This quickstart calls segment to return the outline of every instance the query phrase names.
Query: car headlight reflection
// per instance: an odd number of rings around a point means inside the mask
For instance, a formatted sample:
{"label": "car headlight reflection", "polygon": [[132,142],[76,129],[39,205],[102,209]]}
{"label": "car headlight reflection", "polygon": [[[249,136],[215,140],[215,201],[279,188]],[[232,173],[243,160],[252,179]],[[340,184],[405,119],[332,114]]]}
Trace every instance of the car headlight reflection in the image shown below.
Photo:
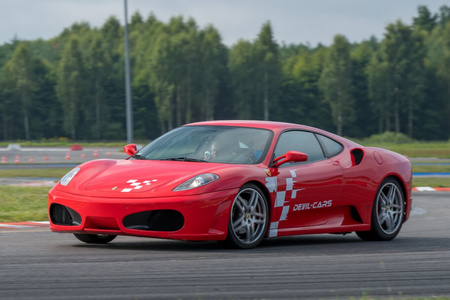
{"label": "car headlight reflection", "polygon": [[60,180],[60,184],[64,186],[67,186],[70,182],[80,170],[80,168],[78,167],[76,168],[75,168],[70,171]]}
{"label": "car headlight reflection", "polygon": [[176,187],[173,191],[183,191],[193,189],[210,183],[220,178],[219,177],[219,176],[215,174],[209,173],[205,174],[202,174],[192,178],[188,180]]}

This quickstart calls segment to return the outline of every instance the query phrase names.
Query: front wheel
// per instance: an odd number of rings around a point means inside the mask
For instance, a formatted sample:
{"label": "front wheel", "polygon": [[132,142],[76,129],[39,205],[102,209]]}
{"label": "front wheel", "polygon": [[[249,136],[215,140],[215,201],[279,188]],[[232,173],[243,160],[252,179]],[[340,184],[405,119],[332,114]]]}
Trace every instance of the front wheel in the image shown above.
{"label": "front wheel", "polygon": [[386,241],[394,239],[400,231],[404,217],[405,197],[401,188],[398,182],[391,178],[386,178],[381,184],[378,190],[373,204],[371,222],[371,230],[363,232],[356,232],[359,237],[364,240],[373,240]]}
{"label": "front wheel", "polygon": [[116,235],[93,234],[78,234],[74,233],[74,236],[79,240],[86,243],[101,244],[106,244],[115,239]]}
{"label": "front wheel", "polygon": [[264,237],[267,230],[269,219],[269,213],[267,201],[265,195],[258,186],[251,184],[245,184],[239,191],[233,202],[231,209],[229,220],[228,233],[225,244],[232,247],[247,249],[255,247],[261,242]]}

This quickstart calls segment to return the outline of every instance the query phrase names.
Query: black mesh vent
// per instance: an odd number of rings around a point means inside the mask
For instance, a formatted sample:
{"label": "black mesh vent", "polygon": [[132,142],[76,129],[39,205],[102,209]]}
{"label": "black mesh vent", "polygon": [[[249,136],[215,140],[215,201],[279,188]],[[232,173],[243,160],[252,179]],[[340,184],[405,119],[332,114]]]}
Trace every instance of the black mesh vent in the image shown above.
{"label": "black mesh vent", "polygon": [[176,231],[181,229],[184,225],[184,219],[183,215],[179,212],[174,210],[155,210],[153,211],[147,211],[133,214],[128,216],[124,218],[123,223],[126,228],[134,229],[138,230],[161,231]]}
{"label": "black mesh vent", "polygon": [[60,225],[73,226],[77,226],[81,224],[82,220],[81,216],[75,211],[74,210],[62,205],[58,204],[52,204],[50,208],[50,218],[53,224]]}

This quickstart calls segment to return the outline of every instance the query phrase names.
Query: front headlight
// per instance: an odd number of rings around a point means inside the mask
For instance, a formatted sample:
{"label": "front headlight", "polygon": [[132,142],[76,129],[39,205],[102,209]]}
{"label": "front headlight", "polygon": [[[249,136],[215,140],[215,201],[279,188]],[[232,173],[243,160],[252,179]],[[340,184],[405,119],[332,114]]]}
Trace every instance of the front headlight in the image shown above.
{"label": "front headlight", "polygon": [[80,168],[78,167],[76,168],[75,168],[70,171],[60,180],[60,184],[64,186],[67,186],[70,182],[80,170]]}
{"label": "front headlight", "polygon": [[219,177],[219,176],[215,174],[209,173],[205,174],[202,174],[192,178],[186,181],[175,188],[174,187],[173,191],[183,191],[193,189],[210,183],[220,178]]}

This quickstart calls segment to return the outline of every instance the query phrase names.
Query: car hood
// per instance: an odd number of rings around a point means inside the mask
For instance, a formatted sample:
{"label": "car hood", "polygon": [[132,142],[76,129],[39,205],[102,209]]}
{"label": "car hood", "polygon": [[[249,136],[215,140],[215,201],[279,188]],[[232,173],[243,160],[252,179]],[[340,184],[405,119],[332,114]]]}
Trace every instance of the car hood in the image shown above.
{"label": "car hood", "polygon": [[[126,197],[143,197],[142,193],[152,194],[161,196],[161,193],[169,195],[175,187],[189,179],[200,174],[209,173],[217,174],[220,176],[228,174],[236,174],[236,169],[242,169],[242,166],[195,162],[165,161],[139,160],[117,160],[104,159],[87,162],[79,166],[80,170],[78,173],[67,186],[57,185],[56,189],[76,194],[83,194],[91,196]],[[232,188],[239,187],[239,180],[235,180],[233,186],[229,184],[225,186],[221,185],[219,189]],[[205,189],[197,187],[193,193],[206,192],[212,187]],[[217,185],[213,189],[218,190]],[[182,194],[185,192],[176,192]]]}

